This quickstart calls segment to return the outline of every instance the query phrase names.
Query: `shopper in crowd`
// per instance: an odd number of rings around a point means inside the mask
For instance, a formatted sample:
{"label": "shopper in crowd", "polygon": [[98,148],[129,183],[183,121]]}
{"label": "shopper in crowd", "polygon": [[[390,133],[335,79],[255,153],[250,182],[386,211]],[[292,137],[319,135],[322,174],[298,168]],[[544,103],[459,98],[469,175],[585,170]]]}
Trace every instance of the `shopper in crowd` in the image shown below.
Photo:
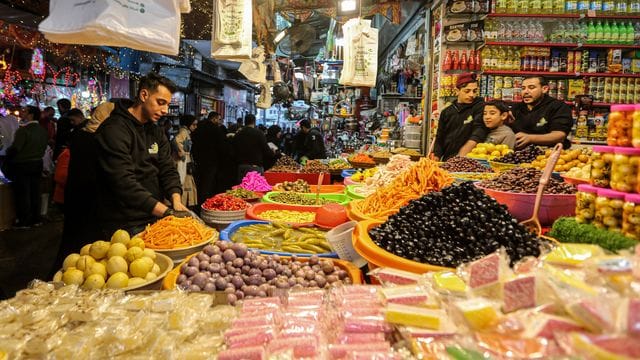
{"label": "shopper in crowd", "polygon": [[60,116],[57,122],[56,129],[56,133],[55,144],[53,153],[53,157],[55,160],[59,156],[63,149],[68,143],[68,139],[72,130],[73,126],[71,123],[71,119],[68,117],[68,113],[71,109],[71,101],[65,98],[61,98],[56,102]]}
{"label": "shopper in crowd", "polygon": [[5,157],[7,149],[12,145],[14,138],[16,132],[18,128],[20,123],[20,119],[15,115],[13,107],[8,107],[9,113],[5,116],[0,116],[0,161],[0,165],[2,165]]}
{"label": "shopper in crowd", "polygon": [[573,124],[572,112],[569,105],[548,95],[549,87],[547,80],[542,76],[529,76],[522,81],[522,94],[523,102],[515,105],[512,110],[515,120],[511,127],[515,133],[516,141],[516,148],[521,149],[530,144],[548,146],[552,146],[558,143],[563,143],[564,148],[570,148],[570,143],[567,138]]}
{"label": "shopper in crowd", "polygon": [[53,201],[64,214],[64,197],[65,189],[68,177],[68,170],[70,159],[70,151],[69,147],[65,147],[62,151],[56,160],[54,176],[54,182],[55,184],[53,197]]}
{"label": "shopper in crowd", "polygon": [[[95,136],[96,131],[105,119],[109,117],[116,105],[112,102],[106,102],[97,106],[93,111],[90,118],[82,129],[72,133],[68,149],[64,150],[62,154],[69,153],[69,159],[67,179],[64,194],[64,224],[61,244],[54,267],[54,271],[60,268],[65,257],[72,252],[77,252],[84,244],[93,242],[105,238],[99,226],[97,219],[99,214],[97,209],[100,205],[97,171],[98,148]],[[57,166],[61,163],[59,159]]]}
{"label": "shopper in crowd", "polygon": [[176,163],[183,191],[182,194],[182,203],[189,207],[196,206],[198,202],[195,182],[193,176],[193,165],[191,157],[192,142],[191,135],[194,130],[196,130],[198,123],[196,117],[192,115],[183,115],[180,119],[180,128],[174,139],[177,149],[177,158]]}
{"label": "shopper in crowd", "polygon": [[40,109],[34,106],[26,106],[20,110],[20,116],[23,122],[16,132],[13,143],[7,150],[6,159],[9,171],[6,175],[13,181],[13,187],[15,198],[17,220],[14,228],[23,229],[39,225],[43,222],[40,215],[41,203],[41,191],[40,182],[42,177],[43,159],[47,145],[47,132],[39,125]]}
{"label": "shopper in crowd", "polygon": [[327,156],[323,137],[321,132],[320,132],[319,128],[315,127],[312,128],[309,120],[305,119],[300,122],[300,128],[301,132],[305,134],[305,138],[303,148],[302,156],[302,160],[324,159]]}
{"label": "shopper in crowd", "polygon": [[239,183],[248,172],[253,171],[264,173],[264,168],[265,162],[271,161],[273,154],[267,143],[266,137],[264,133],[257,129],[255,123],[257,118],[252,114],[246,114],[244,121],[244,127],[240,129],[233,139],[233,150],[238,164],[237,179]]}
{"label": "shopper in crowd", "polygon": [[[159,218],[173,214],[174,210],[181,216],[188,210],[181,202],[182,191],[179,176],[171,155],[171,146],[160,127],[155,124],[167,113],[172,94],[177,88],[170,80],[154,73],[150,73],[140,79],[139,89],[133,101],[123,100],[118,101],[112,113],[96,131],[99,153],[99,162],[98,178],[102,193],[100,211],[100,219],[105,236],[110,236],[115,230],[122,228],[133,234],[142,231],[147,224],[152,223]],[[173,210],[164,204],[165,198],[170,200]]]}
{"label": "shopper in crowd", "polygon": [[220,116],[217,112],[213,111],[208,114],[207,118],[200,123],[191,135],[192,143],[192,159],[195,165],[195,177],[198,199],[198,203],[201,204],[207,199],[216,194],[218,174],[220,170],[220,164],[223,157],[229,155],[221,153],[222,146],[226,140],[223,131],[220,126]]}
{"label": "shopper in crowd", "polygon": [[39,122],[42,127],[47,131],[48,135],[48,144],[53,148],[55,145],[56,128],[55,109],[50,106],[45,107],[41,113],[41,117]]}
{"label": "shopper in crowd", "polygon": [[284,153],[292,157],[294,157],[295,156],[294,151],[294,135],[291,130],[292,129],[287,129],[283,137],[283,143]]}
{"label": "shopper in crowd", "polygon": [[457,99],[449,106],[443,110],[439,117],[438,126],[434,147],[434,154],[437,159],[444,161],[457,155],[463,156],[470,152],[477,144],[485,140],[489,132],[483,121],[483,107],[484,103],[482,99],[478,97],[478,83],[475,74],[465,74],[458,77],[456,84]]}
{"label": "shopper in crowd", "polygon": [[280,146],[282,141],[282,130],[280,126],[276,125],[271,125],[267,130],[267,136],[266,134],[267,143],[272,152],[272,156],[269,161],[265,161],[265,170],[270,168],[276,163],[277,159],[281,157],[281,150]]}
{"label": "shopper in crowd", "polygon": [[511,128],[505,124],[511,117],[509,108],[503,101],[491,101],[484,104],[483,120],[485,125],[490,131],[485,142],[495,144],[506,144],[510,149],[514,149],[515,145],[515,135]]}
{"label": "shopper in crowd", "polygon": [[238,117],[236,120],[236,133],[241,130],[244,125],[243,119],[242,117]]}

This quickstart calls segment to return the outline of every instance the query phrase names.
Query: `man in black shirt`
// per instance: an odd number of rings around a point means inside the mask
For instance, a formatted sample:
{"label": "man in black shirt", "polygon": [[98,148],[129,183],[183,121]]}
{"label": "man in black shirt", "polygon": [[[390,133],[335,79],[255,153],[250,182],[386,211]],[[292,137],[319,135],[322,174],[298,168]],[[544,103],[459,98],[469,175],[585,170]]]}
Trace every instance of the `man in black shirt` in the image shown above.
{"label": "man in black shirt", "polygon": [[238,163],[238,182],[240,182],[246,174],[251,171],[257,171],[263,174],[265,161],[272,157],[272,152],[267,143],[266,137],[264,133],[255,127],[256,117],[252,114],[246,114],[244,121],[244,125],[236,134],[233,138],[233,147]]}
{"label": "man in black shirt", "polygon": [[197,186],[198,202],[200,204],[216,194],[220,186],[219,181],[221,165],[225,158],[231,156],[231,150],[226,148],[227,142],[225,130],[220,125],[220,114],[214,111],[208,114],[207,119],[199,123],[198,126],[191,136],[193,144],[191,153],[196,167],[195,176]]}
{"label": "man in black shirt", "polygon": [[457,99],[448,107],[443,110],[440,117],[434,147],[434,154],[441,162],[457,155],[464,156],[472,150],[477,143],[483,142],[486,138],[489,131],[486,127],[483,121],[483,109],[484,103],[482,99],[478,97],[478,84],[475,74],[466,74],[459,77],[456,83],[457,93]]}
{"label": "man in black shirt", "polygon": [[300,126],[301,132],[305,134],[303,149],[303,157],[309,160],[319,159],[323,159],[327,157],[325,148],[324,141],[322,134],[317,127],[311,128],[310,121],[305,119],[300,122]]}
{"label": "man in black shirt", "polygon": [[516,148],[523,148],[530,144],[549,146],[562,142],[565,149],[571,147],[567,137],[571,130],[573,123],[571,108],[563,102],[553,98],[548,95],[549,88],[547,80],[541,76],[531,76],[523,79],[522,89],[523,102],[514,106],[512,113],[515,119],[512,127],[516,137]]}

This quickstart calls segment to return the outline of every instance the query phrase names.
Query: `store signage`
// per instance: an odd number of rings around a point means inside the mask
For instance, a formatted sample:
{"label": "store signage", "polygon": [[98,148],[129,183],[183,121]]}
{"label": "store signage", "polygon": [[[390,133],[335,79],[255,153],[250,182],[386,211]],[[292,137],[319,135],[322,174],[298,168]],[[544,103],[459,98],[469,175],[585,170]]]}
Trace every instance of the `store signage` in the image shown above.
{"label": "store signage", "polygon": [[246,107],[247,90],[241,90],[225,86],[224,89],[224,98],[227,105],[233,106],[237,106]]}

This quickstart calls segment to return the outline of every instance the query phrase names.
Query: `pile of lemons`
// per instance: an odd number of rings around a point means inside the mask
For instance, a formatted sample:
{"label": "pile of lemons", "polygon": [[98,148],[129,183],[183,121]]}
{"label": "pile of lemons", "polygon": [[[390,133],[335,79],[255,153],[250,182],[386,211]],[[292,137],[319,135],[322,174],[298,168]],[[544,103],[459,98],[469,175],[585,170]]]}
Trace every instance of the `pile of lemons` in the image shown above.
{"label": "pile of lemons", "polygon": [[[577,167],[578,170],[572,170],[572,177],[585,178],[589,178],[588,174],[590,167],[585,166],[590,164],[590,161],[592,150],[587,148],[582,149],[573,149],[563,150],[554,168],[554,171],[559,172],[567,172]],[[543,170],[546,165],[547,161],[551,154],[551,149],[546,149],[544,155],[539,155],[531,164],[531,166],[541,170]]]}
{"label": "pile of lemons", "polygon": [[375,168],[371,168],[360,171],[355,172],[351,177],[351,180],[355,182],[363,182],[367,179],[373,177],[377,171],[378,167],[373,167]]}
{"label": "pile of lemons", "polygon": [[508,145],[504,144],[480,143],[479,142],[472,150],[467,156],[467,157],[476,159],[491,160],[505,155],[513,151],[509,147]]}

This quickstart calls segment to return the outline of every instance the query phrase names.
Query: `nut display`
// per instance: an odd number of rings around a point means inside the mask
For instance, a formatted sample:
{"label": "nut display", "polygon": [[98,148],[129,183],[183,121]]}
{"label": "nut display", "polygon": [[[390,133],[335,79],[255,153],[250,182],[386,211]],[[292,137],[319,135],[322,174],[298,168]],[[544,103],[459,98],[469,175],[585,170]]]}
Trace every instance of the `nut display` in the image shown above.
{"label": "nut display", "polygon": [[632,148],[615,148],[611,169],[610,186],[613,190],[625,192],[631,192],[636,191],[637,184],[638,168],[640,161],[640,149]]}
{"label": "nut display", "polygon": [[636,194],[627,194],[625,197],[625,202],[623,206],[623,221],[622,230],[624,235],[631,238],[636,240],[640,239],[640,195]]}
{"label": "nut display", "polygon": [[294,159],[287,155],[282,155],[276,162],[273,167],[268,170],[271,172],[299,172],[300,166]]}
{"label": "nut display", "polygon": [[536,236],[530,233],[511,216],[506,209],[471,183],[467,182],[460,185],[447,187],[440,192],[432,192],[416,200],[412,201],[393,215],[383,224],[370,230],[369,234],[374,243],[391,253],[409,260],[441,266],[456,267],[462,263],[473,260],[493,252],[501,247],[505,247],[513,263],[526,256],[538,256],[540,243]]}
{"label": "nut display", "polygon": [[322,205],[330,203],[338,203],[332,200],[319,197],[317,204],[315,197],[311,197],[305,196],[300,193],[286,192],[282,192],[271,196],[271,200],[275,202],[280,203],[298,205]]}
{"label": "nut display", "polygon": [[308,160],[305,164],[300,170],[300,172],[305,173],[326,173],[330,172],[330,167],[319,160]]}
{"label": "nut display", "polygon": [[285,181],[274,186],[274,191],[288,192],[310,193],[310,186],[304,179],[299,179],[293,182]]}
{"label": "nut display", "polygon": [[534,145],[530,145],[522,150],[511,152],[501,157],[493,159],[494,161],[502,163],[513,164],[517,164],[530,163],[536,159],[540,155],[544,154],[543,150]]}
{"label": "nut display", "polygon": [[621,232],[622,228],[622,221],[623,215],[622,213],[624,204],[625,194],[609,189],[599,189],[598,192],[595,205],[595,217],[593,223],[597,228],[604,228],[610,231]]}
{"label": "nut display", "polygon": [[604,146],[594,146],[593,149],[590,173],[591,184],[598,187],[607,188],[609,187],[611,174],[611,166],[613,162],[614,154],[614,147]]}
{"label": "nut display", "polygon": [[444,163],[440,165],[441,168],[451,172],[491,172],[491,169],[484,166],[477,161],[473,159],[459,156],[454,157],[450,158]]}
{"label": "nut display", "polygon": [[[486,180],[479,183],[481,187],[487,188],[500,191],[518,193],[529,193],[536,194],[542,172],[533,168],[514,168],[502,173],[494,179]],[[571,194],[575,193],[576,189],[572,184],[565,183],[551,176],[544,192],[546,194]]]}
{"label": "nut display", "polygon": [[[584,166],[590,163],[590,157],[593,152],[589,149],[583,149],[563,150],[554,168],[554,171],[561,172],[566,172],[573,168],[577,167],[581,169]],[[531,166],[540,170],[543,170],[551,154],[551,149],[546,149],[542,155],[538,155],[535,160],[531,162]]]}
{"label": "nut display", "polygon": [[477,159],[485,159],[492,160],[499,157],[503,156],[513,151],[514,150],[509,149],[508,145],[504,144],[498,144],[498,145],[490,143],[480,143],[475,146],[467,156],[467,157]]}
{"label": "nut display", "polygon": [[588,185],[578,185],[577,189],[576,198],[576,205],[575,216],[576,222],[581,223],[591,223],[595,216],[595,205],[597,194],[598,188]]}
{"label": "nut display", "polygon": [[246,245],[250,248],[275,251],[282,251],[290,253],[309,254],[318,254],[331,252],[330,246],[326,239],[326,232],[315,228],[301,227],[293,227],[279,223],[271,224],[255,224],[241,227],[231,236],[231,240],[235,243],[241,243]]}

